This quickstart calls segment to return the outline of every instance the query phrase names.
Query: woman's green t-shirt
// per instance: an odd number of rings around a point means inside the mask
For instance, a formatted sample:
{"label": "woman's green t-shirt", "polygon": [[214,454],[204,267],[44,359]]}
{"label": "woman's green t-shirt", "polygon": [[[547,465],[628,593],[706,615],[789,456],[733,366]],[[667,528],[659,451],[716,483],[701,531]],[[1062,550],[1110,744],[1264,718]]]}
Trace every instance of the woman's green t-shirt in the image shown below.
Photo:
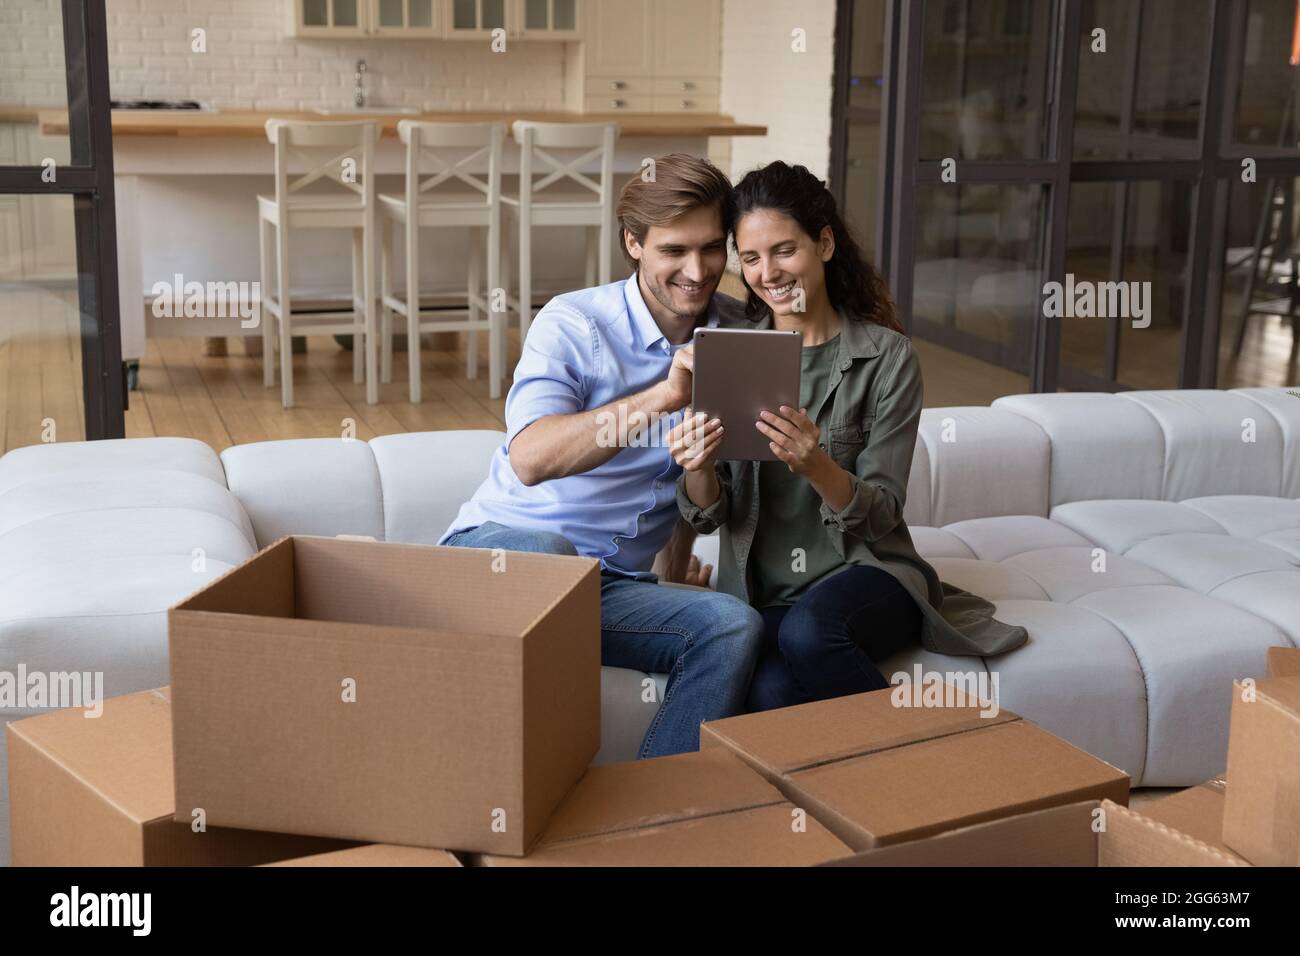
{"label": "woman's green t-shirt", "polygon": [[[848,567],[834,548],[822,525],[820,514],[821,498],[804,477],[792,473],[784,462],[759,462],[759,519],[751,551],[753,605],[758,608],[791,605],[809,588]],[[802,348],[801,364],[800,405],[815,419],[816,410],[827,393],[838,350],[838,335],[824,343]]]}

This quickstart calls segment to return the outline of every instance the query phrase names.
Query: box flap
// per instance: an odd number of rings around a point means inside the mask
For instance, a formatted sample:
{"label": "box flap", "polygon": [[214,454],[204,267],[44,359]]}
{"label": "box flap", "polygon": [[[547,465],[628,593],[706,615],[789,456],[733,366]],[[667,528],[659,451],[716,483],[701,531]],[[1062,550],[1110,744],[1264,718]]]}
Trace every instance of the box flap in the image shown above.
{"label": "box flap", "polygon": [[905,840],[1044,807],[1106,797],[1127,800],[1129,778],[1123,772],[1026,721],[1018,720],[963,734],[952,735],[800,771],[790,776],[790,785],[808,802],[839,819],[821,818],[838,836],[860,849]]}
{"label": "box flap", "polygon": [[619,832],[592,839],[545,846],[522,859],[484,856],[476,861],[483,866],[630,866],[651,867],[682,866],[735,867],[746,866],[808,866],[844,855],[849,849],[813,819],[806,819],[806,831],[796,831],[792,826],[792,805],[783,801],[763,807],[684,820],[659,826]]}
{"label": "box flap", "polygon": [[741,760],[723,749],[591,767],[554,813],[541,838],[540,845],[548,845],[783,802],[781,794]]}
{"label": "box flap", "polygon": [[894,704],[894,691],[888,689],[703,723],[701,747],[725,744],[768,773],[784,774],[851,757],[900,747],[917,741],[957,734],[1020,720],[1014,713],[1002,709],[994,716],[983,716],[980,705],[968,705],[960,691],[951,687],[957,707],[901,707]]}
{"label": "box flap", "polygon": [[1145,816],[1196,839],[1225,853],[1236,856],[1223,841],[1223,822],[1226,788],[1223,781],[1217,778],[1194,787],[1186,788],[1180,792],[1144,805],[1141,812]]}
{"label": "box flap", "polygon": [[1260,700],[1267,700],[1288,713],[1293,717],[1300,721],[1300,677],[1281,677],[1265,679],[1257,684],[1256,691]]}
{"label": "box flap", "polygon": [[383,844],[371,844],[363,846],[268,863],[261,866],[292,867],[443,867],[458,868],[464,866],[452,853],[438,849],[430,849]]}
{"label": "box flap", "polygon": [[9,724],[9,731],[25,740],[137,824],[172,815],[172,748],[170,706],[164,692],[147,691],[105,699],[101,717],[88,719],[80,708],[51,712]]}
{"label": "box flap", "polygon": [[1250,865],[1239,857],[1223,852],[1189,835],[1123,806],[1105,799],[1101,804],[1106,816],[1106,830],[1099,835],[1098,865],[1105,867],[1218,866],[1245,866]]}
{"label": "box flap", "polygon": [[828,862],[825,866],[873,867],[1096,866],[1098,849],[1093,823],[1100,802],[1093,800],[1040,810],[958,829],[928,838],[865,851],[856,855]]}
{"label": "box flap", "polygon": [[1300,648],[1272,647],[1268,651],[1268,677],[1300,677]]}

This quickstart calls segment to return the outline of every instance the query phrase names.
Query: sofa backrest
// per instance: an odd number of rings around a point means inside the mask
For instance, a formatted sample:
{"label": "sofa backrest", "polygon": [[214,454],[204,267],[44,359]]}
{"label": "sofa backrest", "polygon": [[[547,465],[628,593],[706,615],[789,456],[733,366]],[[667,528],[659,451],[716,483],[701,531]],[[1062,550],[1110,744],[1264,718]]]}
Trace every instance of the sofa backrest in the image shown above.
{"label": "sofa backrest", "polygon": [[[992,406],[924,409],[909,479],[905,518],[911,526],[940,526],[975,518],[1011,515],[1048,516],[1053,507],[1073,501],[1101,499],[1181,500],[1210,495],[1262,495],[1300,498],[1300,397],[1277,388],[1016,395],[996,400]],[[492,455],[505,436],[496,430],[397,434],[367,442],[332,439],[305,439],[229,447],[221,456],[230,489],[245,506],[260,547],[285,534],[358,534],[413,543],[434,543],[486,475]]]}

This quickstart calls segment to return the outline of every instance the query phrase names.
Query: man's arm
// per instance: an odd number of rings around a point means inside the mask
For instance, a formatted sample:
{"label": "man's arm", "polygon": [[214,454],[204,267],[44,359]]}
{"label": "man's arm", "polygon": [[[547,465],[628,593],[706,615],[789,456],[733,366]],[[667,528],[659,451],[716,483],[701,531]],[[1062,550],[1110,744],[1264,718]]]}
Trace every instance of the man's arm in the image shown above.
{"label": "man's arm", "polygon": [[541,417],[516,434],[507,451],[512,469],[523,484],[532,486],[548,480],[585,473],[612,459],[629,441],[623,428],[637,425],[638,420],[650,422],[653,413],[672,413],[684,407],[690,400],[693,365],[693,350],[688,347],[676,352],[667,379],[641,392],[618,399],[599,408],[570,414],[558,414]]}
{"label": "man's arm", "polygon": [[713,565],[700,565],[699,559],[693,554],[693,546],[698,533],[680,516],[675,525],[669,542],[656,557],[652,570],[664,583],[687,584],[707,588]]}

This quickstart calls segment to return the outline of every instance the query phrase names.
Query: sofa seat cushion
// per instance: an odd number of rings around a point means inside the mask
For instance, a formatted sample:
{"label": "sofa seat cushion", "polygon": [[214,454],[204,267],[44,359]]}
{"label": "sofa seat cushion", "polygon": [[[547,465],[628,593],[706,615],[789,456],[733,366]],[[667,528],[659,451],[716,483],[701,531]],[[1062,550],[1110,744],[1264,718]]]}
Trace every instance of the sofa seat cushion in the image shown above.
{"label": "sofa seat cushion", "polygon": [[1123,555],[1140,542],[1161,535],[1181,533],[1226,533],[1226,529],[1203,511],[1183,506],[1177,502],[1134,499],[1112,499],[1073,502],[1057,506],[1052,510],[1051,519],[1070,528],[1108,551]]}

